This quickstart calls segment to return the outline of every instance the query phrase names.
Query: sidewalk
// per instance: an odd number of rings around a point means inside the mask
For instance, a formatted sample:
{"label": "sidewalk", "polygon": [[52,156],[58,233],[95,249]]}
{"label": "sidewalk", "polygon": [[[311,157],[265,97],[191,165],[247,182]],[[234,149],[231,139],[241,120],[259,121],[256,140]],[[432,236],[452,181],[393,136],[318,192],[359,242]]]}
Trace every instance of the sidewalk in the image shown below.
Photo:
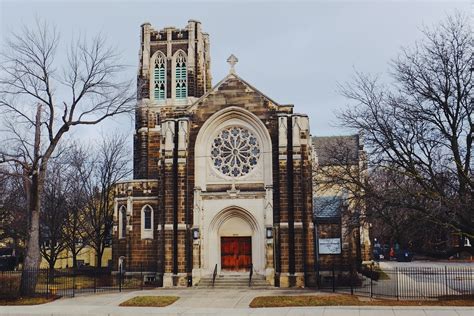
{"label": "sidewalk", "polygon": [[[255,296],[282,295],[329,295],[324,293],[320,293],[309,290],[296,290],[280,289],[260,291],[256,290],[231,290],[179,289],[160,289],[156,290],[89,295],[72,298],[64,298],[47,304],[34,306],[0,306],[0,316],[7,315],[11,316],[40,315],[59,316],[66,315],[80,316],[87,315],[104,316],[127,315],[221,315],[229,316],[238,315],[302,315],[325,316],[350,316],[354,315],[367,316],[396,316],[400,315],[415,316],[419,315],[448,316],[474,316],[474,308],[468,307],[355,307],[344,306],[340,307],[303,307],[281,308],[266,308],[254,309],[247,307]],[[168,307],[160,308],[136,307],[121,307],[117,305],[128,299],[140,295],[173,295],[181,297],[178,301]]]}

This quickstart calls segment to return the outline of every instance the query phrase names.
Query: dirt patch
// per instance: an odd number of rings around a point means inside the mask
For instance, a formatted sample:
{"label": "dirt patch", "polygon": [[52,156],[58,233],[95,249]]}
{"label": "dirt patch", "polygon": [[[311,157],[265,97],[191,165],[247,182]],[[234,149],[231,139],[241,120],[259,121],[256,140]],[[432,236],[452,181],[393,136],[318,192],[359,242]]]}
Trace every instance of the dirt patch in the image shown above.
{"label": "dirt patch", "polygon": [[119,306],[137,307],[163,307],[171,305],[179,299],[179,297],[175,296],[137,296],[133,298],[121,303]]}
{"label": "dirt patch", "polygon": [[290,307],[313,306],[474,306],[474,299],[470,298],[456,299],[451,299],[432,301],[401,301],[391,300],[369,299],[366,298],[360,299],[356,296],[346,295],[329,295],[327,296],[265,296],[255,297],[249,305],[249,306],[253,308],[278,307]]}
{"label": "dirt patch", "polygon": [[23,297],[7,299],[0,299],[0,306],[15,305],[36,305],[48,303],[53,301],[59,298],[59,296],[36,296],[34,297]]}

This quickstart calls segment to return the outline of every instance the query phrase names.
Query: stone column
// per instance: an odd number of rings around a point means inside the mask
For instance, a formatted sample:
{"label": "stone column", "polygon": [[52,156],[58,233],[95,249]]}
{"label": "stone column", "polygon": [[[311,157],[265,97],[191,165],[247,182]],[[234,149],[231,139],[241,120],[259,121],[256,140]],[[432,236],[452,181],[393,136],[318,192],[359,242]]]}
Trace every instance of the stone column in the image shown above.
{"label": "stone column", "polygon": [[150,23],[146,22],[147,23],[142,24],[142,35],[141,42],[142,40],[141,55],[141,63],[142,65],[141,74],[143,78],[149,79],[149,73],[150,51],[150,39],[151,27]]}

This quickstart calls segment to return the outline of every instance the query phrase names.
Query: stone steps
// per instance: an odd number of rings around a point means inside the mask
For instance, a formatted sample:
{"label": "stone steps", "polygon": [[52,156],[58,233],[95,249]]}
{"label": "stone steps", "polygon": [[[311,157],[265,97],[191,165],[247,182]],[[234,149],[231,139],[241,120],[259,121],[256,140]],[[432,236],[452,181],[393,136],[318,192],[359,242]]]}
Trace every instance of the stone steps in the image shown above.
{"label": "stone steps", "polygon": [[238,288],[246,289],[250,288],[255,289],[265,289],[270,287],[263,276],[256,275],[252,277],[251,287],[248,286],[248,275],[221,275],[216,277],[214,286],[212,286],[212,277],[206,277],[201,279],[197,286],[199,288],[229,289],[240,289]]}

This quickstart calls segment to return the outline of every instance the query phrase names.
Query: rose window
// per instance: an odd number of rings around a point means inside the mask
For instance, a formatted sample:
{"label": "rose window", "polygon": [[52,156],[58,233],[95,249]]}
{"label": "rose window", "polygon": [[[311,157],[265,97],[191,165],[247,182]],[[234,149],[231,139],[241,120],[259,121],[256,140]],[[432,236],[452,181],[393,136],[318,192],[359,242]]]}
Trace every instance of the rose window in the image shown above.
{"label": "rose window", "polygon": [[256,136],[247,129],[239,127],[229,127],[229,128],[222,130],[213,141],[211,149],[211,158],[213,166],[223,174],[227,176],[238,177],[248,174],[257,164],[258,159],[260,155],[260,148]]}

